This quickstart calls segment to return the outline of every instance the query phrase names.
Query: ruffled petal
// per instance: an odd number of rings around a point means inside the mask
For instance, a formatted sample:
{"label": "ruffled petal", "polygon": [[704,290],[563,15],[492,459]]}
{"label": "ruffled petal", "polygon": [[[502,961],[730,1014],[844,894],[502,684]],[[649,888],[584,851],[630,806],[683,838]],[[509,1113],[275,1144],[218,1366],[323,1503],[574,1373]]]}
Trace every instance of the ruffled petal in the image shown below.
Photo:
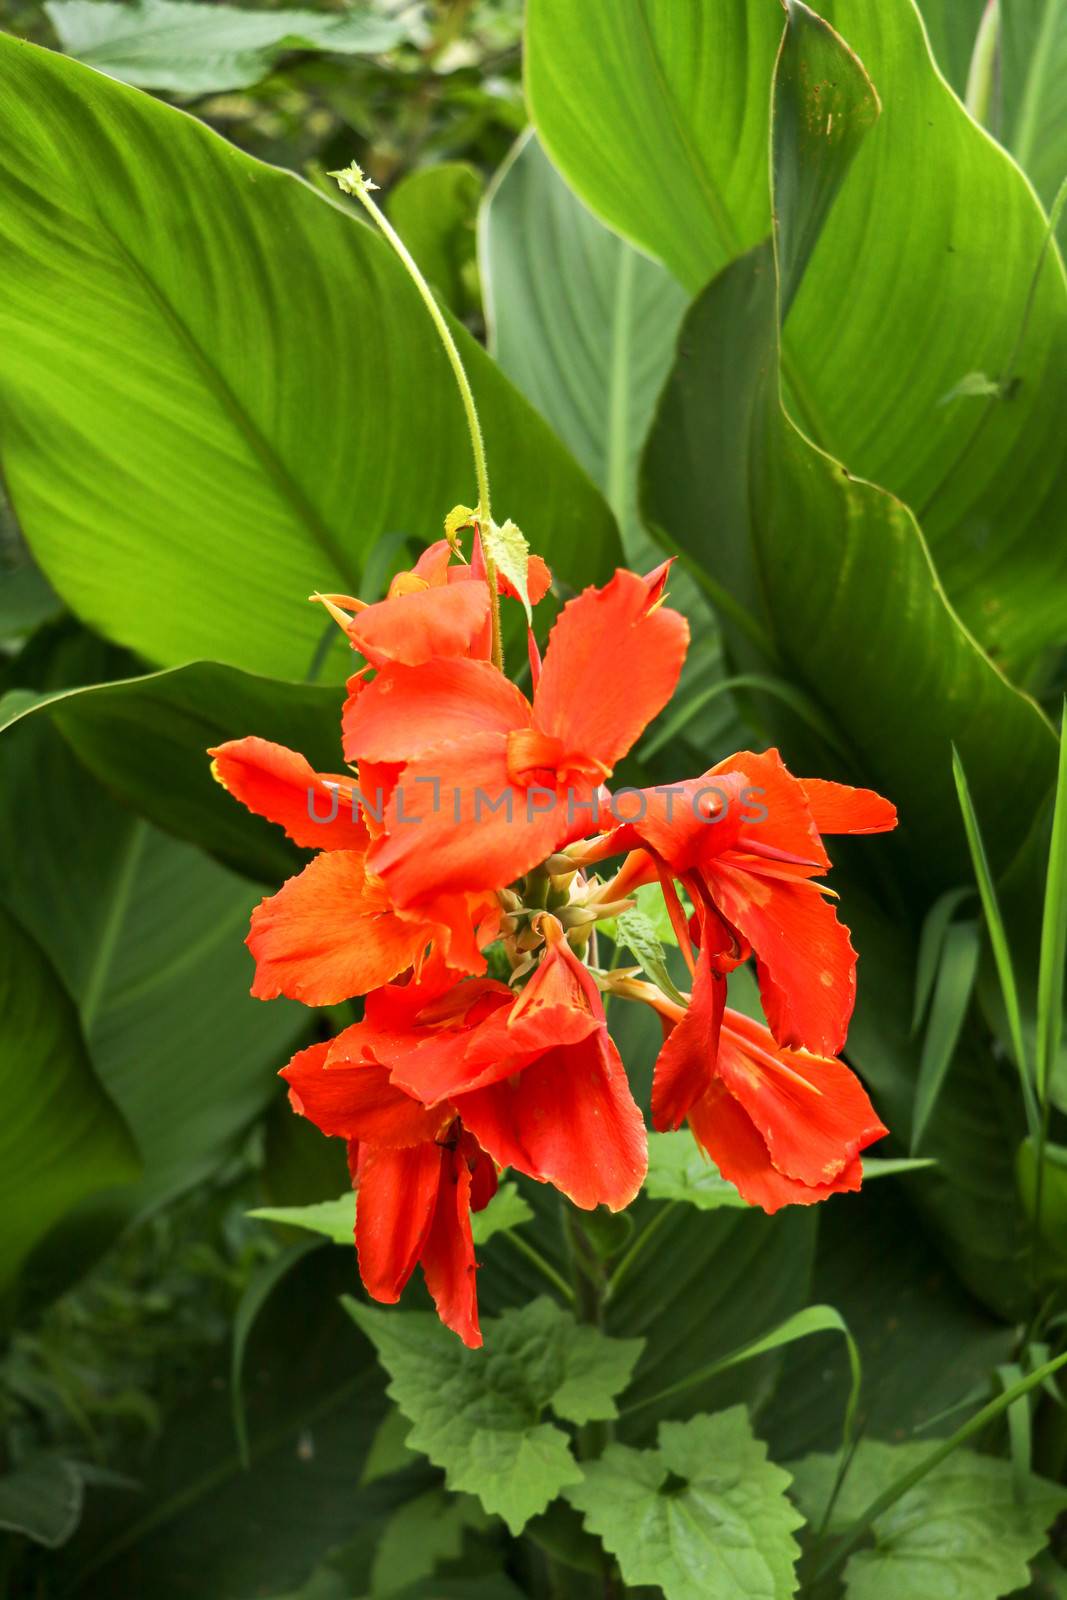
{"label": "ruffled petal", "polygon": [[298,875],[288,880],[279,892],[261,902],[252,914],[251,929],[246,942],[257,964],[251,994],[263,1000],[283,995],[313,1006],[334,1004],[389,982],[418,958],[430,938],[425,925],[401,921],[390,909],[382,887],[366,875],[364,855],[350,850],[320,854]]}
{"label": "ruffled petal", "polygon": [[[660,606],[650,609],[650,592],[641,577],[621,569],[605,587],[588,589],[565,606],[552,630],[534,701],[534,720],[542,731],[557,738],[573,756],[583,755],[611,770],[672,696],[690,639],[688,626],[681,614]],[[604,673],[603,662],[612,662],[615,670]],[[596,684],[595,693],[582,686]]]}
{"label": "ruffled petal", "polygon": [[817,887],[804,877],[758,871],[717,861],[707,864],[705,874],[711,896],[724,917],[751,946],[756,957],[761,996],[768,1022],[779,1045],[808,1049],[820,1056],[834,1056],[843,1048],[854,1003],[856,955],[849,934]]}
{"label": "ruffled petal", "polygon": [[[448,1109],[429,1110],[394,1085],[386,1068],[362,1057],[363,1028],[359,1023],[325,1046],[314,1046],[297,1054],[280,1074],[290,1085],[290,1099],[293,1109],[313,1122],[324,1134],[373,1143],[391,1148],[405,1148],[436,1137],[453,1115]],[[326,1054],[308,1058],[322,1049]]]}
{"label": "ruffled petal", "polygon": [[720,1037],[716,1073],[756,1127],[767,1148],[773,1166],[784,1175],[812,1187],[834,1183],[866,1147],[887,1133],[859,1079],[841,1061],[778,1048],[767,1028],[733,1011],[727,1013]]}
{"label": "ruffled petal", "polygon": [[816,779],[803,779],[802,784],[816,828],[823,834],[869,834],[890,831],[898,825],[896,807],[874,791]]}
{"label": "ruffled petal", "polygon": [[318,775],[302,755],[278,744],[254,736],[227,742],[208,751],[212,760],[212,773],[222,787],[249,810],[282,827],[295,844],[308,849],[362,849],[368,842],[367,830],[353,804],[354,785],[350,776]]}
{"label": "ruffled petal", "polygon": [[723,1177],[733,1184],[748,1203],[772,1214],[788,1204],[815,1204],[835,1193],[854,1192],[861,1187],[862,1169],[859,1158],[852,1162],[832,1182],[810,1186],[782,1174],[772,1165],[766,1145],[742,1106],[734,1100],[722,1082],[716,1080],[690,1111],[689,1124],[698,1142],[715,1163]]}
{"label": "ruffled petal", "polygon": [[426,1142],[408,1149],[396,1150],[360,1145],[356,1165],[357,1199],[355,1234],[361,1280],[374,1300],[395,1304],[423,1253],[433,1222],[446,1150],[434,1143]]}
{"label": "ruffled petal", "polygon": [[726,996],[726,980],[712,972],[712,953],[709,940],[700,949],[690,1007],[666,1040],[657,1059],[652,1084],[652,1123],[657,1130],[678,1129],[694,1103],[705,1091],[713,1077]]}
{"label": "ruffled petal", "polygon": [[345,705],[342,717],[344,753],[346,761],[404,763],[448,742],[492,731],[505,732],[529,725],[531,711],[523,694],[490,662],[465,659],[437,661],[420,667],[391,666],[382,670],[372,682],[361,681]]}
{"label": "ruffled petal", "polygon": [[482,1342],[478,1318],[476,1287],[477,1268],[470,1222],[472,1177],[467,1162],[457,1150],[447,1150],[442,1160],[436,1203],[430,1229],[421,1252],[421,1264],[424,1277],[442,1323],[456,1333],[469,1348],[479,1348]]}
{"label": "ruffled petal", "polygon": [[416,592],[402,593],[360,610],[350,622],[346,630],[351,643],[375,668],[395,661],[412,666],[439,658],[467,656],[489,614],[489,589],[483,582],[429,587]]}
{"label": "ruffled petal", "polygon": [[492,890],[504,887],[555,851],[574,824],[566,795],[535,787],[523,789],[510,782],[505,733],[483,733],[430,751],[404,768],[386,814],[386,835],[374,842],[369,859],[372,869],[382,877],[395,904],[409,905],[444,892]]}
{"label": "ruffled petal", "polygon": [[621,1060],[605,1029],[576,1045],[550,1050],[513,1078],[456,1099],[463,1122],[499,1166],[511,1166],[540,1181],[550,1182],[584,1210],[604,1204],[614,1211],[626,1208],[639,1191],[647,1169],[647,1139],[643,1119],[634,1101]]}

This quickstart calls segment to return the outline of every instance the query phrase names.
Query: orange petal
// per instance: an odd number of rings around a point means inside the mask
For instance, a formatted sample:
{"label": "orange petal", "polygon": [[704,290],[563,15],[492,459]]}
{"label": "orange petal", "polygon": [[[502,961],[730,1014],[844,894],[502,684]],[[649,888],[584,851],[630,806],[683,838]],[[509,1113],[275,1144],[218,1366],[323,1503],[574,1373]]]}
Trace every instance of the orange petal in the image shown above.
{"label": "orange petal", "polygon": [[421,1253],[421,1264],[424,1277],[442,1323],[456,1333],[468,1347],[479,1348],[482,1343],[478,1319],[476,1291],[476,1263],[470,1221],[472,1176],[467,1162],[457,1150],[444,1151],[432,1224]]}
{"label": "orange petal", "polygon": [[414,760],[430,748],[477,733],[510,730],[528,726],[531,713],[524,695],[490,662],[463,659],[437,661],[417,667],[393,666],[383,669],[371,683],[362,683],[345,705],[342,719],[345,760],[395,763]]}
{"label": "orange petal", "polygon": [[471,736],[430,751],[404,768],[386,813],[386,834],[374,842],[369,859],[372,869],[382,877],[394,902],[403,907],[445,892],[501,889],[553,853],[574,825],[566,795],[533,788],[524,791],[509,782],[506,734],[493,732]]}
{"label": "orange petal", "polygon": [[739,813],[742,835],[780,854],[825,870],[831,865],[812,817],[805,786],[788,771],[776,748],[759,754],[749,751],[738,752],[717,765],[705,777],[712,783],[718,774],[742,772],[747,780],[746,788],[741,791]]}
{"label": "orange petal", "polygon": [[639,1191],[647,1169],[647,1140],[643,1119],[630,1091],[624,1067],[605,1029],[577,1044],[550,1050],[513,1079],[456,1098],[462,1120],[499,1166],[511,1166],[540,1181],[550,1182],[584,1210],[603,1204],[615,1211],[626,1208]]}
{"label": "orange petal", "polygon": [[789,1204],[811,1204],[827,1199],[831,1194],[858,1191],[861,1185],[862,1168],[858,1157],[831,1182],[810,1186],[782,1174],[772,1165],[766,1145],[743,1107],[735,1101],[721,1081],[716,1081],[689,1113],[689,1123],[698,1142],[716,1164],[723,1177],[733,1184],[748,1203],[772,1214]]}
{"label": "orange petal", "polygon": [[288,880],[277,894],[265,900],[253,911],[247,943],[258,965],[251,993],[262,1000],[284,995],[308,1005],[331,1005],[387,983],[413,963],[427,944],[428,934],[424,925],[402,921],[393,914],[381,886],[367,877],[362,852],[337,851],[320,854],[298,875]]}
{"label": "orange petal", "polygon": [[[677,683],[688,644],[689,628],[682,615],[663,607],[648,613],[649,591],[642,578],[620,569],[603,589],[589,588],[565,606],[552,630],[534,701],[535,724],[557,738],[574,756],[584,755],[612,769],[670,698]],[[613,670],[604,673],[603,662],[611,662]]]}
{"label": "orange petal", "polygon": [[703,868],[711,897],[723,916],[751,946],[756,958],[763,1007],[775,1039],[783,1046],[804,1048],[823,1056],[836,1055],[843,1046],[855,999],[856,954],[846,929],[816,886],[803,877],[765,873],[713,860]]}
{"label": "orange petal", "polygon": [[658,1131],[679,1128],[693,1105],[706,1090],[714,1075],[720,1028],[726,999],[726,981],[712,972],[710,941],[705,941],[700,950],[690,1006],[683,1019],[675,1026],[662,1047],[655,1066],[652,1090],[652,1123]]}
{"label": "orange petal", "polygon": [[362,820],[353,819],[353,784],[350,778],[318,775],[301,754],[256,736],[228,742],[211,750],[213,774],[225,790],[252,812],[280,825],[298,846],[313,849],[357,849],[365,847],[369,838]]}
{"label": "orange petal", "polygon": [[361,1279],[372,1299],[395,1304],[422,1254],[433,1223],[445,1150],[431,1141],[408,1149],[396,1150],[360,1145],[357,1160],[357,1202],[355,1234]]}
{"label": "orange petal", "polygon": [[467,583],[428,588],[384,600],[363,610],[352,619],[347,630],[352,645],[376,668],[393,661],[414,666],[440,657],[465,657],[489,616],[489,591],[485,584]]}
{"label": "orange petal", "polygon": [[820,833],[839,834],[869,834],[893,830],[897,824],[896,807],[874,791],[816,779],[803,779],[802,784],[815,825]]}

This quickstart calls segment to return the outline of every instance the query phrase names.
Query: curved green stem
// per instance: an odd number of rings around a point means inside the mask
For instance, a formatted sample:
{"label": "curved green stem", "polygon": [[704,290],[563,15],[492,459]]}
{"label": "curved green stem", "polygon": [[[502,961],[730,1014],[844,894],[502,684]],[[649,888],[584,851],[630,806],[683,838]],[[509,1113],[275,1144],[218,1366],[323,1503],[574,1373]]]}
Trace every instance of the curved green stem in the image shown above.
{"label": "curved green stem", "polygon": [[568,1303],[573,1304],[575,1300],[575,1294],[573,1288],[539,1251],[514,1231],[509,1229],[504,1236],[512,1245],[532,1263],[563,1297]]}
{"label": "curved green stem", "polygon": [[[473,454],[478,496],[477,521],[480,529],[491,525],[491,499],[485,445],[471,385],[448,323],[414,258],[370,192],[375,187],[354,161],[349,168],[330,173],[344,193],[356,198],[366,210],[401,262],[429,313],[453,372],[464,410]],[[483,550],[491,602],[493,661],[499,668],[503,666],[498,588],[495,561]]]}

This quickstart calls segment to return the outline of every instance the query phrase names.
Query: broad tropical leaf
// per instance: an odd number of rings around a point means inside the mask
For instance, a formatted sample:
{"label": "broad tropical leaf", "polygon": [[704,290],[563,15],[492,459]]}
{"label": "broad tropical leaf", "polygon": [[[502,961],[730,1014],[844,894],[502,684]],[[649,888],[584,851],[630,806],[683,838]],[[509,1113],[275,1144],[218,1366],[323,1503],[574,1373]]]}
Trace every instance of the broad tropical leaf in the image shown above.
{"label": "broad tropical leaf", "polygon": [[[445,512],[472,495],[470,449],[452,376],[413,287],[388,247],[345,209],[291,175],[258,163],[185,115],[62,57],[0,35],[0,75],[7,111],[0,137],[0,267],[6,288],[0,318],[0,459],[21,525],[43,569],[66,601],[98,629],[162,665],[204,656],[279,676],[305,675],[324,622],[305,601],[311,590],[359,593],[361,571],[379,537],[398,530],[425,541],[439,536]],[[469,336],[457,332],[482,407],[498,518],[512,512],[564,581],[579,585],[611,564],[616,547],[611,515],[586,478]]]}

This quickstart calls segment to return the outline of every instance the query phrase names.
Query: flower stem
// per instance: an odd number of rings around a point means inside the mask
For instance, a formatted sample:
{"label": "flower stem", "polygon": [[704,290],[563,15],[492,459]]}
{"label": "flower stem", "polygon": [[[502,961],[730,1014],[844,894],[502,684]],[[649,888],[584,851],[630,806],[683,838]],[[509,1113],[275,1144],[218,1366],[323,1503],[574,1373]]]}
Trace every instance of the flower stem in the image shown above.
{"label": "flower stem", "polygon": [[516,1250],[525,1256],[568,1303],[574,1304],[575,1296],[573,1288],[536,1248],[531,1245],[516,1232],[509,1229],[504,1236]]}
{"label": "flower stem", "polygon": [[[349,168],[330,173],[344,192],[359,201],[399,258],[429,313],[453,372],[465,413],[474,461],[478,501],[476,520],[480,530],[491,525],[491,499],[485,445],[471,385],[456,343],[447,321],[415,260],[383,211],[372,197],[371,190],[377,187],[367,179],[354,161]],[[495,562],[485,550],[483,540],[483,553],[490,596],[492,631],[492,659],[499,669],[503,667],[499,599]]]}

